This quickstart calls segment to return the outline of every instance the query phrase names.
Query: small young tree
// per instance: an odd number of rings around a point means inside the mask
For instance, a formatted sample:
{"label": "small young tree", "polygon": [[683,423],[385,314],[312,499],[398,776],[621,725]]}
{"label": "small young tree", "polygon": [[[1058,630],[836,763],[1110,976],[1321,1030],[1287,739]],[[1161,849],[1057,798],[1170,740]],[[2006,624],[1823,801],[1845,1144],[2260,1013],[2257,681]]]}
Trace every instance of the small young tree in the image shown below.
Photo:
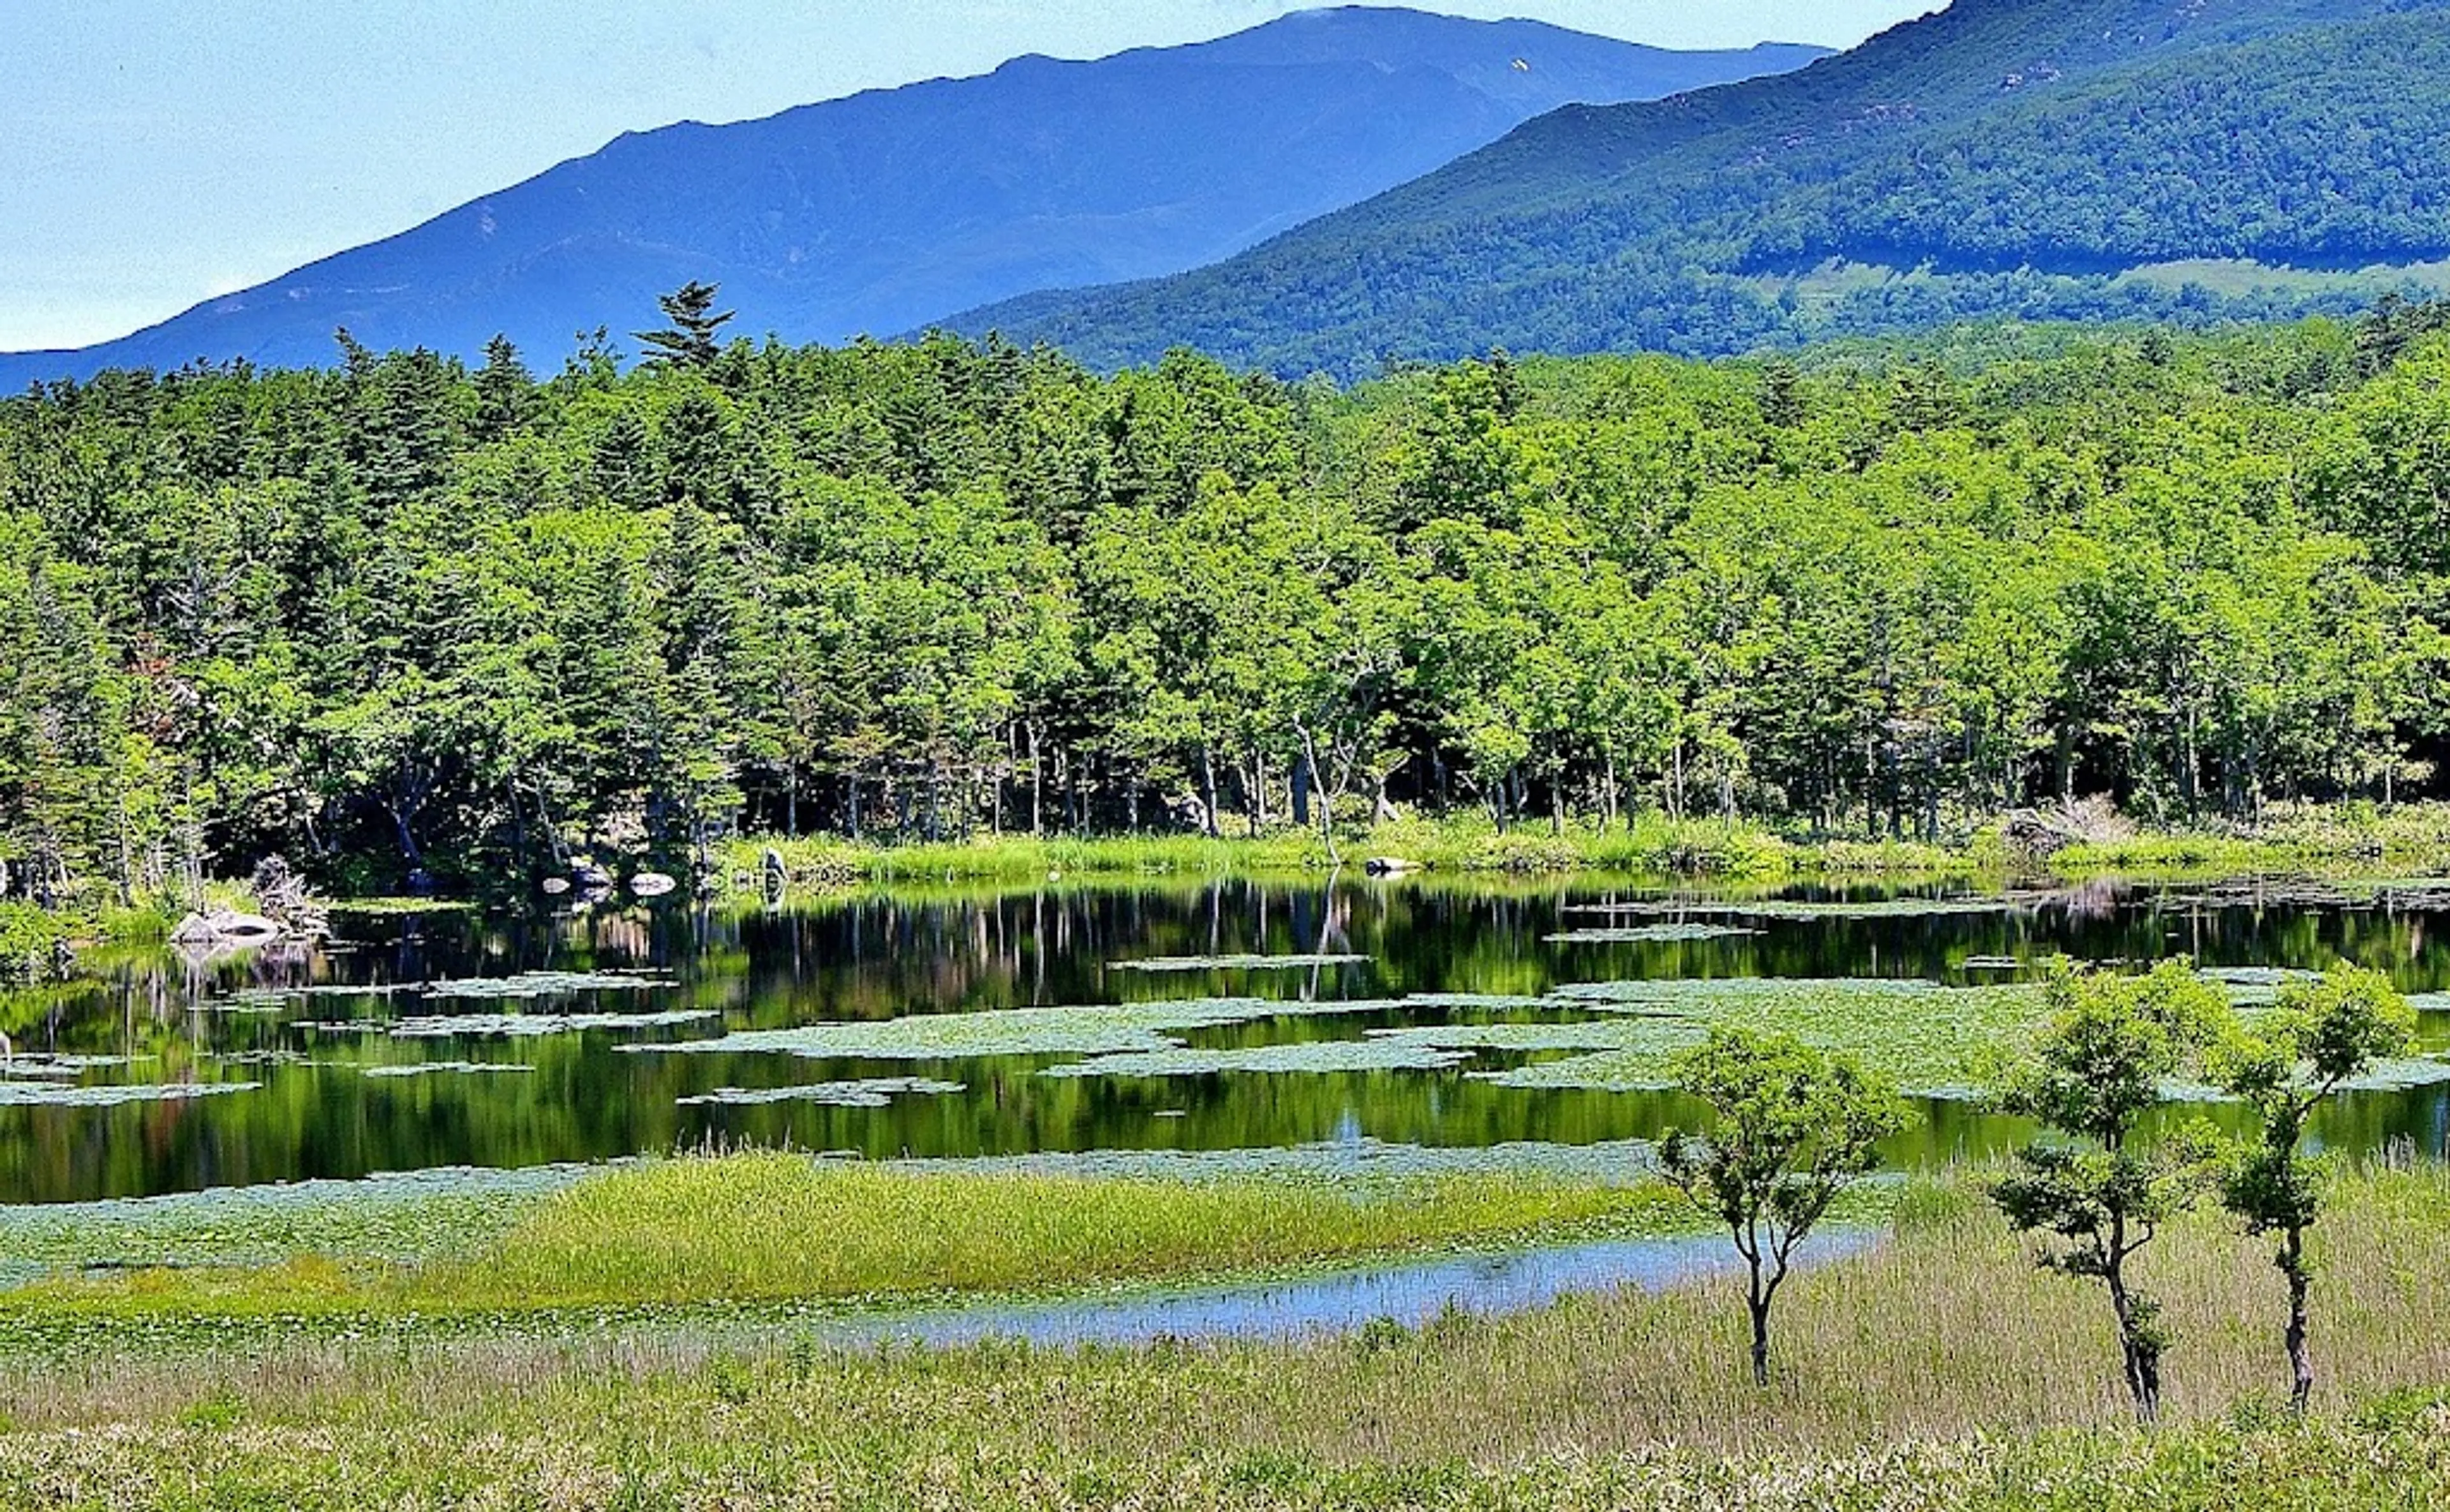
{"label": "small young tree", "polygon": [[2203,1160],[2181,1142],[2145,1147],[2133,1138],[2138,1121],[2163,1100],[2165,1084],[2198,1068],[2231,1016],[2225,995],[2193,972],[2191,962],[2175,959],[2140,977],[2085,973],[2062,962],[2047,985],[2052,1018],[2031,1064],[2012,1076],[2002,1101],[2007,1111],[2034,1118],[2078,1143],[2036,1143],[2018,1154],[2019,1171],[1993,1186],[1993,1199],[2020,1231],[2053,1234],[2061,1242],[2039,1256],[2043,1267],[2105,1286],[2117,1325],[2127,1384],[2142,1421],[2158,1417],[2161,1358],[2169,1342],[2155,1300],[2134,1289],[2129,1265],[2169,1217],[2191,1204],[2204,1180]]}
{"label": "small young tree", "polygon": [[1825,1054],[1791,1038],[1718,1030],[1678,1062],[1679,1083],[1713,1107],[1717,1118],[1705,1139],[1673,1130],[1660,1149],[1663,1172],[1698,1207],[1724,1223],[1748,1268],[1753,1371],[1757,1384],[1767,1386],[1771,1308],[1798,1251],[1848,1184],[1878,1168],[1877,1141],[1903,1129],[1910,1115],[1896,1093],[1846,1058]]}
{"label": "small young tree", "polygon": [[2300,1150],[2306,1122],[2324,1100],[2381,1059],[2401,1053],[2415,1033],[2415,1013],[2384,977],[2341,964],[2321,980],[2288,983],[2272,1010],[2231,1038],[2216,1061],[2220,1083],[2254,1109],[2259,1126],[2223,1175],[2222,1200],[2253,1237],[2279,1236],[2275,1264],[2287,1282],[2289,1309],[2284,1340],[2292,1373],[2292,1405],[2302,1414],[2309,1401],[2315,1379],[2307,1337],[2307,1307],[2312,1272],[2305,1251],[2305,1233],[2319,1219],[2324,1161]]}

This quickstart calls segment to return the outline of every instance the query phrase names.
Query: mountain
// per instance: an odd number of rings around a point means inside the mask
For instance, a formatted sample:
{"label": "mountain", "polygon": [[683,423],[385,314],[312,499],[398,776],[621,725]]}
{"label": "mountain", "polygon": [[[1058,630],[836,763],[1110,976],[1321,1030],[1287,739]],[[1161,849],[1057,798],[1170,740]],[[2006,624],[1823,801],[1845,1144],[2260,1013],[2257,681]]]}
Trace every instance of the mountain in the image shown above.
{"label": "mountain", "polygon": [[881,334],[1031,289],[1142,278],[1209,263],[1317,215],[1405,182],[1567,102],[1647,99],[1806,64],[1823,49],[1775,45],[1733,52],[1671,52],[1525,22],[1483,23],[1407,10],[1359,8],[1296,14],[1218,41],[1076,63],[1024,56],[985,76],[875,91],[733,126],[685,124],[632,136],[386,241],[342,253],[120,340],[80,352],[0,357],[0,384],[129,365],[175,366],[197,358],[293,364],[332,360],[336,326],[376,348],[419,344],[468,355],[498,330],[547,358],[568,350],[574,331],[651,324],[655,296],[692,279],[718,281],[743,329],[807,340]]}
{"label": "mountain", "polygon": [[1143,360],[1176,343],[1290,373],[1369,374],[1391,359],[1449,357],[1488,350],[1733,352],[1829,335],[1891,333],[1985,314],[2039,317],[2264,315],[2360,303],[2389,287],[2440,285],[2450,240],[2450,0],[1963,0],[1802,70],[1655,102],[1560,109],[1424,178],[1311,223],[1215,266],[1138,285],[1035,296],[956,318],[954,328],[1048,340],[1103,366]]}

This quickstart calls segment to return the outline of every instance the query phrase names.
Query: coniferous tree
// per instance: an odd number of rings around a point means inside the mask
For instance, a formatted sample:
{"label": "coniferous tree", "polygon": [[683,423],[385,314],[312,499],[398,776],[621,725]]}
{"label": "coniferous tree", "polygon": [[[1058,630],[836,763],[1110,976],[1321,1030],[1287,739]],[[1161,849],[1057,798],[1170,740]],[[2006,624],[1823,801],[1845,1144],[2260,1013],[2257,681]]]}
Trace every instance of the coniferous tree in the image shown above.
{"label": "coniferous tree", "polygon": [[735,318],[736,312],[711,313],[720,286],[693,280],[675,292],[659,297],[659,305],[670,326],[654,331],[632,333],[651,349],[646,359],[651,363],[701,368],[711,366],[720,352],[715,336],[722,326]]}

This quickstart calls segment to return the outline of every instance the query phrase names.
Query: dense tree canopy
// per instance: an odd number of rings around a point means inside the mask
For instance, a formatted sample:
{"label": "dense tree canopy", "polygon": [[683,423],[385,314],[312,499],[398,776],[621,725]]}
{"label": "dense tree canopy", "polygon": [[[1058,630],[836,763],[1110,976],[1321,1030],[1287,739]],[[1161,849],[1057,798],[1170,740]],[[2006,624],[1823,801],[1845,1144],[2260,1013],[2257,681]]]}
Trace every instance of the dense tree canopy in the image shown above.
{"label": "dense tree canopy", "polygon": [[144,894],[277,849],[341,882],[510,879],[589,849],[684,854],[729,828],[949,836],[989,828],[1254,827],[1310,821],[1322,804],[1481,807],[1502,823],[1734,811],[1837,832],[1936,832],[2055,794],[2102,792],[2161,817],[2248,812],[2273,796],[2389,796],[2428,780],[2444,733],[2450,343],[2403,309],[2363,333],[2327,323],[2217,338],[1981,328],[1923,348],[1828,347],[1792,363],[1491,359],[1403,371],[1350,393],[1241,374],[1189,354],[1105,379],[1056,354],[949,339],[832,350],[734,342],[709,360],[623,369],[597,340],[543,382],[504,344],[475,373],[426,353],[346,352],[337,371],[119,373],[0,402],[0,855],[15,899]]}

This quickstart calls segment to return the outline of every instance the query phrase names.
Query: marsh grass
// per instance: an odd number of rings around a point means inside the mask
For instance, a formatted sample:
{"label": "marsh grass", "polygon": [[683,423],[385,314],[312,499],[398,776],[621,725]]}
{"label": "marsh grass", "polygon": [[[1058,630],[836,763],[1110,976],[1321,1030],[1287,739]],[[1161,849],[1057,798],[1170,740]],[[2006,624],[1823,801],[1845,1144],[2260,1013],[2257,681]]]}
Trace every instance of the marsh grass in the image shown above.
{"label": "marsh grass", "polygon": [[[1392,822],[1342,837],[1347,858],[1390,855],[1445,873],[1535,876],[1591,873],[1659,879],[1699,878],[1752,882],[1999,878],[2019,866],[1994,829],[1978,829],[1941,843],[1786,834],[1758,823],[1642,814],[1618,826],[1523,824],[1502,833],[1477,815]],[[768,848],[779,855],[793,884],[823,887],[1130,876],[1254,877],[1320,874],[1332,869],[1327,851],[1314,833],[1286,827],[1242,838],[1230,825],[1224,838],[1167,835],[1041,839],[1020,835],[982,836],[963,842],[911,843],[757,837],[735,842],[722,854],[720,870],[737,886],[755,887]],[[2409,804],[2386,810],[2350,804],[2274,810],[2260,829],[2140,832],[2132,838],[2071,848],[2051,858],[2050,869],[2071,879],[2123,872],[2173,878],[2397,862],[2430,869],[2450,862],[2450,804]]]}
{"label": "marsh grass", "polygon": [[2428,1171],[2354,1178],[2323,1226],[2315,1338],[2324,1382],[2311,1423],[2285,1422],[2277,1283],[2267,1252],[2207,1218],[2175,1228],[2145,1261],[2176,1331],[2166,1429],[2149,1437],[2129,1426],[2107,1315],[2093,1290],[2040,1272],[1970,1184],[1918,1188],[1901,1204],[1889,1246],[1801,1275],[1781,1306],[1778,1375],[1765,1392],[1750,1385],[1735,1282],[1588,1298],[1503,1320],[1452,1315],[1422,1328],[1301,1343],[1043,1350],[1010,1345],[836,1352],[777,1338],[769,1348],[613,1338],[582,1347],[488,1341],[409,1350],[328,1345],[197,1363],[98,1352],[64,1368],[0,1366],[0,1502],[28,1506],[471,1506],[814,1508],[842,1506],[1726,1508],[2424,1507],[2450,1497],[2450,1415],[2432,1393],[2450,1378],[2450,1178]]}
{"label": "marsh grass", "polygon": [[663,1160],[608,1172],[533,1202],[515,1222],[410,1267],[348,1265],[307,1252],[269,1268],[156,1269],[103,1277],[61,1276],[0,1296],[0,1320],[39,1321],[48,1311],[103,1315],[430,1314],[1032,1293],[1254,1272],[1593,1231],[1663,1229],[1682,1214],[1664,1190],[1488,1174],[1365,1185],[1355,1189],[1269,1178],[1198,1183],[1012,1173],[937,1173],[814,1160],[804,1154],[767,1152]]}
{"label": "marsh grass", "polygon": [[[1651,877],[1701,877],[1770,881],[1796,876],[1959,875],[1998,864],[1999,857],[1979,846],[1952,848],[1905,843],[1786,839],[1760,824],[1714,820],[1675,821],[1652,814],[1604,831],[1576,822],[1556,829],[1534,824],[1500,833],[1483,818],[1396,821],[1340,837],[1349,870],[1359,870],[1359,858],[1383,855],[1449,873],[1546,875],[1587,871]],[[826,886],[972,880],[1021,881],[1113,875],[1275,876],[1325,873],[1332,866],[1325,846],[1312,831],[1284,828],[1244,838],[1229,829],[1222,839],[1190,835],[1046,839],[1011,835],[979,837],[968,842],[895,843],[754,837],[731,843],[721,857],[721,869],[736,885],[756,885],[768,848],[784,860],[786,876],[795,884]]]}

